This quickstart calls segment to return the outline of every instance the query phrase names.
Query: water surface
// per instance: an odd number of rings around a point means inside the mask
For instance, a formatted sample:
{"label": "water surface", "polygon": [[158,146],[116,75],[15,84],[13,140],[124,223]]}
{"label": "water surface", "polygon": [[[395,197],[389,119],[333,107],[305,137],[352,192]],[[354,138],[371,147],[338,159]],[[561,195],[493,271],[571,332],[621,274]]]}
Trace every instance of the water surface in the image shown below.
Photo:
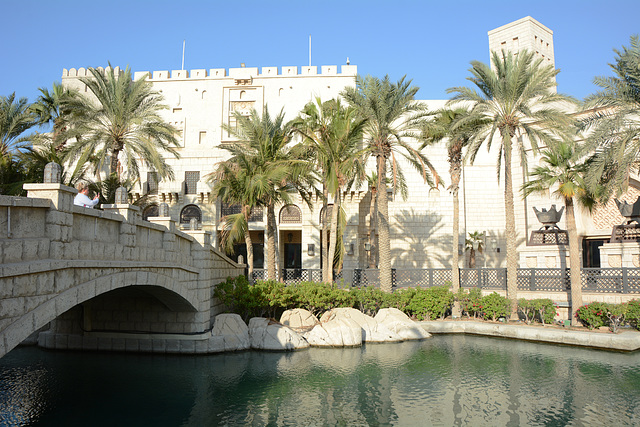
{"label": "water surface", "polygon": [[352,349],[313,349],[292,353],[244,352],[197,356],[56,352],[30,347],[16,349],[0,360],[0,425],[76,426],[337,425],[640,425],[640,353],[619,353],[462,335],[443,335],[425,341],[366,346]]}

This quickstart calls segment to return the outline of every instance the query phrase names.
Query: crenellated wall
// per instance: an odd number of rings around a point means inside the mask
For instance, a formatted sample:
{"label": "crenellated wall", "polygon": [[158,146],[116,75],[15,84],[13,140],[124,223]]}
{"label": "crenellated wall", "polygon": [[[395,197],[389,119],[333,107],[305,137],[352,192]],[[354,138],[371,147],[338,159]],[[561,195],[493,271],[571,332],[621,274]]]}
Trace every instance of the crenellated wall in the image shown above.
{"label": "crenellated wall", "polygon": [[[167,80],[208,79],[224,78],[265,77],[317,76],[335,76],[339,75],[344,76],[355,76],[357,73],[357,65],[322,65],[318,73],[318,66],[304,66],[300,67],[294,66],[270,67],[252,67],[209,69],[177,70],[146,71],[134,72],[134,79],[145,77],[150,81]],[[89,70],[83,67],[76,69],[77,68],[63,69],[62,78],[68,78],[91,77]],[[122,73],[120,67],[114,67],[116,74]],[[98,66],[96,69],[103,71],[106,69]]]}

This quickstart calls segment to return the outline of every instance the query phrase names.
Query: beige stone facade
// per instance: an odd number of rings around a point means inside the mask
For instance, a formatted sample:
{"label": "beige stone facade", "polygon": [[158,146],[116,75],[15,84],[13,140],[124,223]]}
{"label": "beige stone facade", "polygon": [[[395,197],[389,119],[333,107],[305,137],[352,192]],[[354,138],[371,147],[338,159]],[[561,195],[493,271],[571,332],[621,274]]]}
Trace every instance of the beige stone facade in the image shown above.
{"label": "beige stone facade", "polygon": [[[206,178],[218,162],[225,159],[225,153],[218,145],[231,139],[222,128],[223,124],[233,125],[235,110],[247,115],[253,107],[259,111],[266,105],[273,116],[283,109],[287,119],[293,119],[305,104],[317,97],[326,100],[337,97],[344,88],[353,85],[358,70],[355,65],[330,66],[249,67],[225,69],[136,72],[135,79],[146,77],[165,98],[169,109],[164,112],[165,119],[180,129],[180,159],[166,158],[175,171],[176,181],[154,183],[152,171],[142,170],[143,181],[133,192],[135,198],[151,193],[151,204],[168,203],[172,219],[186,226],[190,217],[197,217],[202,229],[216,233],[222,215],[229,212],[211,197],[211,187]],[[427,155],[444,181],[444,187],[430,189],[409,165],[403,166],[409,184],[409,199],[392,194],[390,201],[392,267],[403,269],[450,266],[453,198],[446,188],[449,184],[447,153],[445,145],[427,148]],[[506,251],[504,201],[504,176],[497,177],[497,151],[481,149],[475,163],[464,167],[459,193],[461,214],[460,243],[462,248],[466,233],[477,231],[485,234],[485,252],[477,256],[477,266],[504,267]],[[294,206],[277,213],[280,267],[320,268],[321,201],[317,200],[312,211],[298,199]],[[366,187],[351,190],[344,194],[343,206],[347,214],[344,269],[367,268],[369,255],[364,246],[369,240],[369,211],[370,193]],[[530,16],[488,32],[489,48],[517,50],[525,48],[535,51],[548,62],[554,64],[553,32]],[[536,195],[521,199],[519,189],[526,178],[524,168],[514,155],[513,175],[516,198],[515,208],[519,250],[525,252],[531,231],[541,228],[532,209],[562,205],[562,201]],[[595,241],[587,251],[597,251],[597,246],[611,235],[610,222],[602,219],[615,217],[615,206],[608,206],[592,216],[578,213],[579,236]],[[551,254],[521,256],[521,268],[534,263],[538,267],[564,264],[564,247]],[[87,76],[87,69],[63,70],[63,85],[84,90],[79,78]],[[250,226],[254,240],[259,246],[265,239],[264,234],[266,215],[260,213]],[[446,100],[425,100],[427,108],[435,110],[445,105]],[[529,167],[537,165],[538,160],[531,156]],[[468,265],[465,257],[461,256],[461,266]],[[564,216],[558,226],[566,229]],[[258,253],[256,267],[261,267]],[[143,216],[153,213],[143,210]]]}

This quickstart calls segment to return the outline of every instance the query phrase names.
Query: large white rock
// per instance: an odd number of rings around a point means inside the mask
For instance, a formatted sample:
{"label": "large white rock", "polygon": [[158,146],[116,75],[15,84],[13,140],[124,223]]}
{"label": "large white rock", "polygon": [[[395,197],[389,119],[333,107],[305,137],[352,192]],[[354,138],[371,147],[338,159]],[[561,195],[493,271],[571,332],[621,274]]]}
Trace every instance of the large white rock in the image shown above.
{"label": "large white rock", "polygon": [[251,348],[249,336],[249,329],[242,319],[238,314],[228,313],[220,314],[215,317],[212,333],[212,337],[210,345],[216,348],[221,347],[219,351],[224,351],[245,350]]}
{"label": "large white rock", "polygon": [[318,318],[306,309],[296,308],[297,309],[286,310],[282,315],[280,321],[283,325],[287,326],[297,332],[305,332],[310,330],[319,323]]}
{"label": "large white rock", "polygon": [[386,308],[378,311],[374,319],[380,324],[383,325],[393,332],[398,335],[404,340],[418,340],[431,337],[431,334],[411,319],[403,312],[395,308]]}
{"label": "large white rock", "polygon": [[249,335],[251,343],[251,347],[255,349],[280,351],[285,350],[295,350],[308,348],[309,344],[302,336],[288,327],[277,322],[261,317],[256,317],[249,320]]}
{"label": "large white rock", "polygon": [[373,318],[353,308],[335,308],[324,313],[320,320],[321,323],[330,321],[334,319],[349,319],[360,325],[362,332],[362,342],[375,342],[379,343],[386,342],[395,342],[402,341],[402,338],[397,334],[378,322]]}
{"label": "large white rock", "polygon": [[362,328],[353,320],[346,318],[337,318],[330,321],[316,325],[312,330],[304,334],[304,336],[311,346],[326,347],[333,347],[358,346],[362,345]]}

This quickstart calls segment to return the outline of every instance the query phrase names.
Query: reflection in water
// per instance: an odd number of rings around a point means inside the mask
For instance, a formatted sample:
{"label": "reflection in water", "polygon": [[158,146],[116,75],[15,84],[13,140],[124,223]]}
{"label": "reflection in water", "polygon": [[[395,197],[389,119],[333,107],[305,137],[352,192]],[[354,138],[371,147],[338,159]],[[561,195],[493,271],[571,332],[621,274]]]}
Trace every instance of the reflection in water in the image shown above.
{"label": "reflection in water", "polygon": [[640,354],[624,354],[479,337],[450,335],[419,342],[373,345],[352,349],[314,349],[291,353],[245,352],[203,356],[175,356],[50,352],[34,348],[19,348],[0,360],[0,425],[151,425],[155,426],[200,425],[544,425],[588,424],[638,425],[640,409]]}

